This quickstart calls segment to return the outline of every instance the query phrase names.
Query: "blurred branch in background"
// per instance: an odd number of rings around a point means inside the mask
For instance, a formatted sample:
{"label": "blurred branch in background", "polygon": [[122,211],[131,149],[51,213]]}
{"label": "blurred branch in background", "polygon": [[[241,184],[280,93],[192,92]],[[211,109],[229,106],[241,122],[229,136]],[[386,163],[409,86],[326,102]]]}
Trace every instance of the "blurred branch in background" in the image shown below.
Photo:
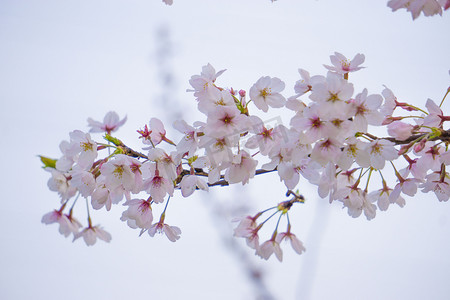
{"label": "blurred branch in background", "polygon": [[296,295],[297,295],[296,299],[302,299],[306,300],[311,299],[312,293],[317,276],[318,264],[322,241],[326,231],[330,216],[330,208],[328,203],[322,199],[316,199],[315,216],[313,223],[312,223],[308,234],[305,239],[305,240],[308,245],[308,251],[304,258],[302,268],[299,272],[299,274]]}
{"label": "blurred branch in background", "polygon": [[[238,264],[243,270],[249,281],[252,285],[256,296],[255,299],[260,300],[266,300],[275,299],[272,295],[264,280],[264,273],[262,269],[254,263],[254,256],[249,254],[248,247],[244,247],[232,234],[233,229],[230,220],[237,216],[247,215],[250,210],[246,203],[238,205],[230,201],[224,202],[217,198],[212,201],[208,199],[208,194],[204,193],[201,193],[202,197],[206,206],[210,209],[212,220],[219,235],[222,241],[227,247],[236,259]],[[239,194],[239,197],[233,197],[232,195],[228,198],[235,198],[250,199],[244,195],[247,193],[243,190],[238,191],[235,189],[228,191],[231,194]]]}
{"label": "blurred branch in background", "polygon": [[161,92],[157,97],[157,101],[163,109],[161,119],[170,120],[172,124],[174,120],[180,120],[182,116],[183,107],[176,95],[177,85],[175,78],[175,73],[172,66],[172,63],[175,53],[173,44],[170,38],[169,27],[167,24],[162,24],[156,31],[156,44],[155,58],[154,60],[156,64],[157,79],[159,80]]}
{"label": "blurred branch in background", "polygon": [[[265,283],[263,271],[253,262],[254,256],[248,252],[248,248],[240,244],[232,235],[232,224],[229,219],[247,213],[249,209],[242,205],[236,206],[231,202],[221,203],[217,197],[214,201],[203,201],[211,213],[215,227],[222,242],[228,247],[230,255],[236,259],[236,263],[244,272],[249,282],[252,286],[257,300],[270,300],[274,298]],[[179,120],[183,119],[183,108],[182,104],[176,97],[177,86],[175,78],[175,73],[172,67],[172,62],[175,55],[174,50],[173,43],[170,37],[170,30],[168,25],[163,24],[156,30],[156,43],[155,60],[157,69],[155,71],[160,84],[161,91],[156,100],[162,109],[159,118],[169,120]],[[203,198],[211,197],[205,193],[201,193]],[[235,190],[226,192],[230,194],[238,192]],[[243,191],[239,191],[241,198]]]}

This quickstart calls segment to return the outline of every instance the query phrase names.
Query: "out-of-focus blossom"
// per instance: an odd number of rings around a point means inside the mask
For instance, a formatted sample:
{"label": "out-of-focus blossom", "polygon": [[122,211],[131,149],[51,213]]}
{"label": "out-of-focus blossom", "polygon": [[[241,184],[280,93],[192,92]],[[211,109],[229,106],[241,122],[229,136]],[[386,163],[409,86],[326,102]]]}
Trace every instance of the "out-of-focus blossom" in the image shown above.
{"label": "out-of-focus blossom", "polygon": [[125,116],[121,121],[117,112],[111,111],[104,116],[103,122],[96,121],[91,118],[88,118],[88,126],[91,127],[90,132],[105,132],[109,134],[118,130],[118,128],[122,126],[126,121],[127,120],[127,116]]}

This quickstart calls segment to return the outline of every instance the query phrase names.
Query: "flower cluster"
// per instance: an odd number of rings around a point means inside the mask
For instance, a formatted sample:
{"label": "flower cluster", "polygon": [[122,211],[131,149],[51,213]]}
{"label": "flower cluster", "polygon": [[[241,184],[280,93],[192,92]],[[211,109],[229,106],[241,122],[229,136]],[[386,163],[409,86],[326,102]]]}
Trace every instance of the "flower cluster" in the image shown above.
{"label": "flower cluster", "polygon": [[426,16],[432,16],[437,14],[442,15],[443,10],[447,10],[450,6],[450,0],[390,0],[387,5],[394,11],[399,9],[404,8],[411,13],[414,20],[422,13]]}
{"label": "flower cluster", "polygon": [[[450,6],[450,0],[389,0],[387,4],[394,12],[399,9],[404,8],[412,14],[413,19],[416,19],[422,12],[426,16],[432,16],[437,14],[442,15],[443,10],[447,10]],[[173,0],[162,0],[167,5],[173,5]],[[271,0],[272,3],[277,0]]]}
{"label": "flower cluster", "polygon": [[[59,159],[40,157],[51,176],[48,187],[59,194],[62,202],[61,208],[44,216],[43,223],[59,223],[61,233],[66,236],[73,234],[75,240],[82,236],[88,245],[94,244],[97,238],[107,241],[112,237],[98,226],[92,226],[89,209],[109,211],[113,204],[123,203],[126,208],[121,218],[129,226],[153,237],[157,231],[173,242],[180,238],[181,230],[164,222],[170,197],[188,197],[198,190],[208,191],[210,187],[240,183],[245,186],[255,176],[270,172],[276,172],[288,191],[294,197],[277,205],[273,214],[262,223],[257,221],[269,209],[242,219],[235,231],[235,236],[246,238],[248,244],[261,258],[268,259],[273,252],[281,262],[282,256],[280,242],[288,239],[296,252],[303,253],[304,247],[292,232],[288,212],[295,203],[302,203],[305,198],[292,191],[301,183],[309,182],[317,187],[319,196],[333,202],[339,202],[354,219],[364,214],[368,220],[375,218],[378,209],[385,212],[391,204],[405,205],[404,195],[414,196],[418,190],[435,193],[439,201],[448,201],[450,195],[449,152],[450,131],[443,126],[450,118],[441,109],[445,96],[439,106],[429,98],[424,109],[397,100],[393,92],[385,87],[381,94],[370,94],[366,88],[356,93],[354,85],[349,81],[349,74],[363,69],[364,55],[358,53],[351,61],[338,52],[330,57],[332,65],[326,65],[327,75],[310,75],[308,71],[299,68],[299,78],[294,87],[295,94],[287,98],[282,94],[286,84],[277,77],[263,76],[247,91],[222,88],[215,81],[225,70],[217,71],[209,64],[203,67],[201,74],[192,76],[189,82],[199,110],[205,116],[204,120],[190,124],[178,119],[173,126],[183,137],[176,143],[169,139],[163,123],[157,118],[151,118],[149,124],[138,130],[144,153],[132,149],[110,134],[124,123],[115,112],[108,113],[103,122],[88,120],[92,133],[103,131],[106,143],[94,141],[89,133],[77,130],[70,133],[70,141],[61,142],[60,147],[62,154]],[[293,112],[288,127],[280,121],[272,125],[249,111],[256,110],[260,115],[284,107]],[[88,205],[88,225],[81,231],[81,225],[71,214],[79,196],[85,198]],[[260,245],[259,235],[261,227],[276,214],[280,215],[275,229],[270,239]],[[385,127],[389,137],[378,137],[368,131],[375,127]],[[280,221],[285,215],[288,227],[284,233],[277,233]],[[397,183],[388,183],[385,179],[385,173],[395,174]],[[154,209],[164,206],[158,221],[154,220]],[[73,206],[66,215],[63,211],[71,200]]]}

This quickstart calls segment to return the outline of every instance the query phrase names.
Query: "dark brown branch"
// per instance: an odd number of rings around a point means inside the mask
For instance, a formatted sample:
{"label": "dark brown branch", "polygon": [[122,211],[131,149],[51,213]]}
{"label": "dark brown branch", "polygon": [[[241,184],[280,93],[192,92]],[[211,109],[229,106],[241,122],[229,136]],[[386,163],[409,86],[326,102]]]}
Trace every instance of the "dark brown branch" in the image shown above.
{"label": "dark brown branch", "polygon": [[[365,135],[373,139],[382,139],[390,141],[396,144],[397,145],[401,145],[408,144],[424,136],[429,133],[416,134],[411,136],[405,140],[401,141],[396,139],[392,137],[383,137],[379,138],[373,135],[366,133]],[[441,140],[442,141],[447,143],[450,142],[450,128],[449,130],[443,131],[442,132],[440,136],[429,139],[431,141]]]}

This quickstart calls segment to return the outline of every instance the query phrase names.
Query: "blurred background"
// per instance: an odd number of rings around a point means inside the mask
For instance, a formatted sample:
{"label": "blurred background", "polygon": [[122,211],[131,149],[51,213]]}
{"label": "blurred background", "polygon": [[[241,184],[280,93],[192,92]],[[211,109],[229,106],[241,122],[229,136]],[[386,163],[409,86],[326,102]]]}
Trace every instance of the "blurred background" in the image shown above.
{"label": "blurred background", "polygon": [[[308,201],[294,208],[290,216],[294,232],[304,243],[307,252],[299,256],[286,243],[283,264],[272,257],[268,262],[256,257],[243,239],[232,239],[232,218],[247,214],[253,214],[286,199],[284,186],[275,174],[254,178],[249,185],[212,189],[208,194],[199,192],[186,199],[176,194],[169,204],[166,221],[181,228],[182,238],[173,244],[161,235],[151,239],[146,233],[141,237],[120,220],[124,206],[114,206],[111,211],[91,211],[94,224],[100,224],[114,237],[109,244],[99,241],[92,248],[59,234],[56,225],[41,224],[42,216],[60,206],[58,195],[47,189],[48,173],[42,169],[37,154],[60,158],[59,142],[69,139],[68,133],[76,129],[87,131],[87,117],[102,120],[107,111],[114,110],[122,117],[127,115],[128,121],[116,135],[128,145],[140,149],[137,131],[153,117],[161,118],[174,141],[181,137],[169,125],[181,117],[189,123],[205,118],[198,112],[188,81],[193,74],[200,74],[202,66],[211,63],[217,70],[228,69],[217,81],[218,86],[247,90],[262,76],[277,76],[286,82],[285,96],[294,95],[293,84],[300,79],[297,69],[302,68],[313,74],[327,74],[322,64],[329,64],[329,55],[337,51],[351,58],[358,53],[366,54],[365,69],[349,75],[357,93],[367,86],[369,93],[380,93],[386,84],[399,99],[423,107],[428,97],[439,103],[449,85],[450,47],[448,14],[428,18],[421,16],[415,22],[405,10],[392,13],[384,1],[282,0],[272,3],[268,0],[237,1],[177,0],[171,7],[158,0],[50,1],[1,0],[0,5],[0,114],[2,207],[0,211],[0,299],[262,299],[448,299],[450,292],[450,203],[438,203],[434,195],[418,193],[414,198],[406,198],[406,207],[391,206],[387,212],[378,211],[375,220],[353,219],[337,204],[318,197],[316,188],[301,180],[298,188]],[[287,124],[292,113],[274,108],[262,118],[280,117]],[[85,224],[85,213],[82,206],[77,216]],[[441,107],[448,114],[450,106],[448,101]]]}

